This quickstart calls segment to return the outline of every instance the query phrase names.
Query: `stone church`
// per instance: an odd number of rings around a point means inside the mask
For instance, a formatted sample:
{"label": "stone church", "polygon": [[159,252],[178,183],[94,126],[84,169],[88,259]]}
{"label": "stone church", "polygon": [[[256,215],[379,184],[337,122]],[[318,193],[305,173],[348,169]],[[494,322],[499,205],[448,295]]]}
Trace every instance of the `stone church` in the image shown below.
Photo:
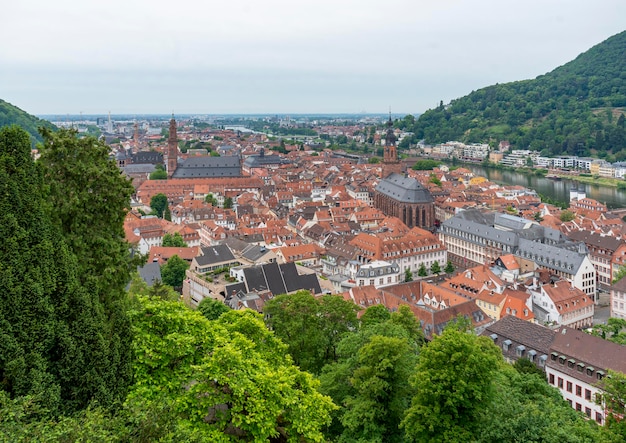
{"label": "stone church", "polygon": [[394,216],[398,218],[409,227],[418,227],[429,230],[433,230],[435,225],[435,215],[434,200],[429,190],[422,186],[420,182],[403,173],[397,153],[396,140],[393,129],[393,123],[390,116],[385,142],[383,164],[383,178],[376,187],[374,193],[374,206],[388,216]]}

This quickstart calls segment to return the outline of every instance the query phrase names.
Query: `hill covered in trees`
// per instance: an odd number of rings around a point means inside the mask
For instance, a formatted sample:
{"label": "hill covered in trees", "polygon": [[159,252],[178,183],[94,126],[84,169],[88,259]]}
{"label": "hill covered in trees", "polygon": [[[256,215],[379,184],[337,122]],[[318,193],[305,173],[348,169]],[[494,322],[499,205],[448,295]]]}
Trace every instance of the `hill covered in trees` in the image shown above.
{"label": "hill covered in trees", "polygon": [[38,128],[42,127],[47,128],[52,130],[57,129],[50,122],[38,118],[7,102],[1,99],[0,100],[0,128],[6,126],[17,125],[26,131],[31,136],[31,144],[43,141],[42,135],[39,133]]}
{"label": "hill covered in trees", "polygon": [[493,85],[476,91],[426,112],[412,126],[407,119],[398,121],[399,125],[415,133],[414,141],[424,139],[428,143],[438,143],[453,140],[468,142],[488,142],[494,145],[503,140],[507,140],[516,148],[542,151],[544,155],[572,154],[579,155],[595,155],[612,160],[626,160],[626,134],[624,113],[626,113],[626,30],[595,46],[572,61],[546,74],[533,79]]}

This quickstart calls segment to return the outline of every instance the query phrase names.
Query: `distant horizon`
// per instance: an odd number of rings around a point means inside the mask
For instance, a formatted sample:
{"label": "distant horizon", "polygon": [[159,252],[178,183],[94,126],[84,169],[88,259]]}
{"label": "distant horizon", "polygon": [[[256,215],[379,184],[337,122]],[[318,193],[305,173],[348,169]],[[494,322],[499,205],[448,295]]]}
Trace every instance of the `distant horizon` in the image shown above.
{"label": "distant horizon", "polygon": [[[402,118],[408,115],[418,116],[422,113],[396,113],[392,112],[391,114],[383,112],[379,113],[345,112],[335,113],[331,112],[325,113],[299,113],[277,112],[275,113],[173,113],[175,119],[178,117],[184,118],[200,116],[205,117],[300,117],[388,117],[390,114],[392,118]],[[64,114],[60,113],[52,114],[34,114],[39,118],[49,120],[49,118],[66,118],[109,117],[108,111],[107,113],[74,114]],[[172,113],[119,113],[115,114],[111,113],[111,117],[161,117],[172,118]]]}

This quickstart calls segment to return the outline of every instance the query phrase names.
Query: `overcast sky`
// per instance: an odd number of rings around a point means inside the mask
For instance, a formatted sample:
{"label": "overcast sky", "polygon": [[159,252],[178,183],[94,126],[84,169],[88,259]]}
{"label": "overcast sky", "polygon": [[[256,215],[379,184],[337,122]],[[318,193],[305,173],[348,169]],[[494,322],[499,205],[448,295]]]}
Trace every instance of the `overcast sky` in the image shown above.
{"label": "overcast sky", "polygon": [[232,113],[386,113],[419,113],[488,85],[533,78],[551,71],[613,35],[626,30],[626,0],[288,0],[21,0],[4,2],[0,24],[0,98],[36,115],[51,114],[189,113],[215,114]]}

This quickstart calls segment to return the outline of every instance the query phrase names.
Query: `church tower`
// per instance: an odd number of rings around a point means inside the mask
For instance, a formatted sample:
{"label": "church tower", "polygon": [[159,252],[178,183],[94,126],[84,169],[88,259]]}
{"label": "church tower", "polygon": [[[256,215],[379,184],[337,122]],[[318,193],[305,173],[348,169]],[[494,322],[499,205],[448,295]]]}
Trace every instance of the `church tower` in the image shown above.
{"label": "church tower", "polygon": [[401,165],[398,159],[397,153],[396,140],[393,127],[393,123],[390,115],[387,125],[387,130],[385,138],[385,142],[383,159],[382,174],[382,178],[385,178],[392,173],[401,173]]}
{"label": "church tower", "polygon": [[168,142],[166,167],[168,179],[172,177],[177,167],[178,150],[177,129],[177,123],[172,114],[172,118],[170,121]]}

